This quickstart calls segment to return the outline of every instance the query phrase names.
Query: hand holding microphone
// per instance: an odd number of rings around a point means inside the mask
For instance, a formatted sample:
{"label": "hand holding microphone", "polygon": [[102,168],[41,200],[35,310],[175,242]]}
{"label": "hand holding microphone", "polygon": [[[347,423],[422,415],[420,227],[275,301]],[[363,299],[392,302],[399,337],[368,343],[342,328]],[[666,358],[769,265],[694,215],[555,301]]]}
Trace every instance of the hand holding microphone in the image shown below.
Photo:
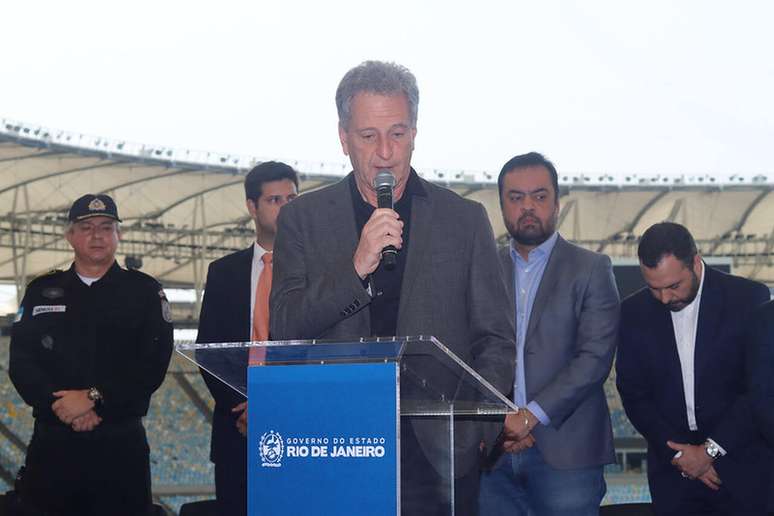
{"label": "hand holding microphone", "polygon": [[391,172],[382,169],[374,180],[374,187],[377,193],[378,208],[374,211],[370,218],[363,228],[358,245],[353,258],[353,263],[358,276],[363,279],[376,270],[383,259],[385,267],[394,267],[397,252],[402,246],[402,234],[403,222],[399,220],[398,214],[392,209],[393,205],[392,195],[395,180]]}
{"label": "hand holding microphone", "polygon": [[[394,206],[393,199],[393,194],[395,183],[395,179],[392,173],[388,170],[380,170],[374,178],[373,185],[377,195],[377,208],[386,208],[393,210]],[[389,271],[395,267],[397,258],[397,249],[392,245],[387,245],[382,250],[381,255],[384,265]]]}

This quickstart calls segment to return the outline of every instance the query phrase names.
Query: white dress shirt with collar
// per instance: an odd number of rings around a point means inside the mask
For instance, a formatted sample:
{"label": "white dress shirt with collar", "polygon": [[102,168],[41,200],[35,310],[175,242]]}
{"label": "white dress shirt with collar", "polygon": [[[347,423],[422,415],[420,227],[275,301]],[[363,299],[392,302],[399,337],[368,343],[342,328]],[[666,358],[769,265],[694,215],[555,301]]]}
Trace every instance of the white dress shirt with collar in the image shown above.
{"label": "white dress shirt with collar", "polygon": [[[694,300],[683,309],[677,312],[671,312],[676,344],[681,366],[683,386],[685,398],[688,424],[691,431],[698,430],[695,412],[695,345],[706,265],[702,261],[700,282],[697,294]],[[722,447],[712,439],[708,439],[717,445],[722,455],[726,454]]]}

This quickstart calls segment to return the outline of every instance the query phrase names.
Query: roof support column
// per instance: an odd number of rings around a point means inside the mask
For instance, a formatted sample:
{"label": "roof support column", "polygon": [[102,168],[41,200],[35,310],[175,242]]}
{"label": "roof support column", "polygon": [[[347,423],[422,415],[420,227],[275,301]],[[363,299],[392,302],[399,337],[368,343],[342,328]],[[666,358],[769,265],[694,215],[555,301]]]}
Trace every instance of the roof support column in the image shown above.
{"label": "roof support column", "polygon": [[763,252],[757,253],[754,258],[754,266],[748,277],[749,279],[756,280],[761,271],[765,267],[771,263],[771,257],[772,249],[774,249],[774,230],[773,228],[765,243]]}
{"label": "roof support column", "polygon": [[192,262],[195,297],[195,311],[194,318],[198,318],[201,311],[202,294],[204,289],[207,242],[207,228],[204,195],[199,195],[195,200],[194,207],[191,238],[192,250]]}
{"label": "roof support column", "polygon": [[[15,217],[18,211],[19,198],[21,189],[21,195],[24,206],[22,212],[28,212],[30,208],[28,191],[26,183],[14,190],[13,202],[11,212],[12,220],[11,229],[12,251],[12,257],[17,299],[17,305],[20,305],[23,298],[27,283],[27,258],[31,250],[31,218],[26,216],[22,223]],[[21,224],[25,225],[22,231]]]}
{"label": "roof support column", "polygon": [[576,241],[580,239],[581,232],[580,229],[580,214],[578,204],[578,199],[571,199],[563,205],[557,221],[556,228],[557,230],[561,228],[568,216],[572,216],[572,228],[569,234],[571,240]]}
{"label": "roof support column", "polygon": [[685,198],[678,198],[674,202],[666,221],[671,222],[677,222],[678,217],[682,212],[682,219],[681,221],[683,225],[687,226],[687,215],[685,207]]}

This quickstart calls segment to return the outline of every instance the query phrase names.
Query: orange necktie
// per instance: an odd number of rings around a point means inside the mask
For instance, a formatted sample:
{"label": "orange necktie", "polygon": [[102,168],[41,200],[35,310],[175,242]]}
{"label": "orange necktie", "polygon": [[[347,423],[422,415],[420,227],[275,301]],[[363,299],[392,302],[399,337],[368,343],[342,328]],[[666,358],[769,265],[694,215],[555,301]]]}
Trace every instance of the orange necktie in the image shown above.
{"label": "orange necktie", "polygon": [[[269,297],[271,289],[272,277],[272,266],[273,252],[265,252],[261,258],[263,262],[263,268],[261,272],[257,283],[253,316],[252,341],[267,341],[269,338]],[[249,365],[262,364],[265,360],[265,348],[261,347],[251,347],[249,351]]]}

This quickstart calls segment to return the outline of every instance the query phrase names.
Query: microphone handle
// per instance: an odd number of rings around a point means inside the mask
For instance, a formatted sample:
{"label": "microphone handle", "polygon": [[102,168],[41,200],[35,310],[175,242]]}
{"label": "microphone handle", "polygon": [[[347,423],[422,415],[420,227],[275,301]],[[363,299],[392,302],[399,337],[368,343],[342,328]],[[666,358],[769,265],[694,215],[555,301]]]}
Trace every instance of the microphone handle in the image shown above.
{"label": "microphone handle", "polygon": [[394,246],[390,245],[383,249],[381,255],[383,264],[387,270],[392,270],[396,267],[397,254],[397,250]]}
{"label": "microphone handle", "polygon": [[380,187],[377,191],[377,208],[386,208],[393,209],[393,195],[392,189],[385,187]]}
{"label": "microphone handle", "polygon": [[[384,267],[388,270],[392,270],[396,267],[397,254],[397,250],[393,245],[388,245],[382,251],[381,256]],[[377,204],[378,208],[388,208],[393,209],[392,187],[383,188],[385,187],[377,189]]]}

